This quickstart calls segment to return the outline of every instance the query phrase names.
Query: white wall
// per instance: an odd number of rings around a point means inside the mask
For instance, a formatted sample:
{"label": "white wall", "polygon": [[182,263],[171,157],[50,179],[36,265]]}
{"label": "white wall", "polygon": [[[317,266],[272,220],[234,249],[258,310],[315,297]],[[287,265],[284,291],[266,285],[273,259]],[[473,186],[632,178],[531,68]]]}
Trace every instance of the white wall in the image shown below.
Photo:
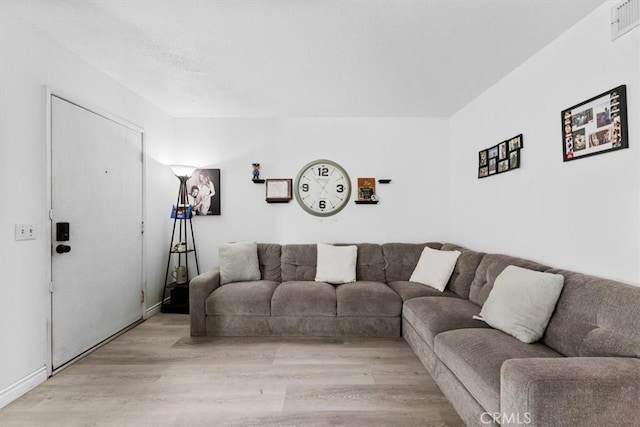
{"label": "white wall", "polygon": [[[278,243],[428,241],[446,238],[446,191],[448,136],[448,119],[344,118],[316,118],[312,119],[176,119],[176,158],[187,164],[221,169],[221,217],[197,217],[193,219],[201,266],[209,268],[217,264],[217,247],[227,241],[250,240]],[[343,211],[332,217],[320,218],[305,213],[294,200],[286,204],[266,204],[265,199],[265,186],[251,183],[251,163],[260,161],[262,178],[295,178],[299,170],[308,162],[322,158],[336,161],[346,169],[355,188],[357,177],[392,178],[392,184],[376,184],[380,201],[378,205],[355,205],[352,200]]]}
{"label": "white wall", "polygon": [[[57,93],[82,104],[110,112],[144,128],[146,137],[147,223],[146,275],[149,282],[147,304],[151,306],[159,301],[166,258],[165,237],[168,226],[166,207],[174,197],[166,191],[175,179],[168,169],[158,162],[170,159],[173,124],[171,118],[41,34],[27,27],[18,20],[2,14],[0,18],[1,43],[0,150],[0,190],[2,203],[0,207],[0,334],[0,406],[41,380],[46,373],[43,369],[49,359],[48,335],[50,312],[50,297],[48,292],[50,253],[48,234],[46,156],[46,84]],[[38,225],[38,240],[18,242],[14,241],[14,223],[33,222]]]}
{"label": "white wall", "polygon": [[[640,158],[640,31],[636,29],[614,42],[610,41],[610,3],[599,8],[451,118],[451,168],[450,239],[479,250],[513,254],[556,266],[639,284],[640,192],[639,172]],[[627,84],[630,148],[610,153],[563,163],[560,111],[621,84]],[[477,152],[520,133],[525,134],[521,169],[483,179],[477,179]]]}

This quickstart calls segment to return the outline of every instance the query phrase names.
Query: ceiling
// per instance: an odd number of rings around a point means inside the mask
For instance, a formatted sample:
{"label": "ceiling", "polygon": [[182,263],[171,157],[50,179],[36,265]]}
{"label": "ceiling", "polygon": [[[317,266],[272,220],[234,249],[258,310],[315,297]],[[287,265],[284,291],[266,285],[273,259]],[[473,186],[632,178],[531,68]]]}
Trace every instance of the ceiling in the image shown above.
{"label": "ceiling", "polygon": [[175,117],[446,117],[458,110],[506,75],[601,4],[604,0],[425,0],[387,1],[365,0],[252,0],[218,1],[210,0],[26,1],[2,0],[2,11],[18,16],[144,98]]}

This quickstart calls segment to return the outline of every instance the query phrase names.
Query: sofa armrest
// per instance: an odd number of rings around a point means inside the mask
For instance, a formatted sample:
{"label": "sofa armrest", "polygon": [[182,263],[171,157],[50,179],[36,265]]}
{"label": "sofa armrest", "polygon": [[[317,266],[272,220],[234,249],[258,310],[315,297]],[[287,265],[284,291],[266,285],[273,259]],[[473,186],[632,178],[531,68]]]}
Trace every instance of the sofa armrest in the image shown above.
{"label": "sofa armrest", "polygon": [[220,272],[219,268],[215,268],[197,276],[190,281],[189,288],[190,331],[191,336],[199,336],[206,335],[206,322],[205,303],[208,296],[216,289],[220,286]]}
{"label": "sofa armrest", "polygon": [[566,358],[551,358],[510,359],[501,366],[501,425],[515,425],[524,423],[533,426],[617,425],[622,426],[637,423],[640,418],[640,359],[630,358],[598,357],[586,357]]}

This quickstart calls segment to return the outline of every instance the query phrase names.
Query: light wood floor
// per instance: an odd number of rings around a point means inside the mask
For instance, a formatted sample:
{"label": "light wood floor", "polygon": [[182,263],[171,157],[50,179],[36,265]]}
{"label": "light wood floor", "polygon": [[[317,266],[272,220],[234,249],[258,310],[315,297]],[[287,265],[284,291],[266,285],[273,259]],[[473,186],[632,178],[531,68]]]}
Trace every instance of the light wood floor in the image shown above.
{"label": "light wood floor", "polygon": [[340,426],[463,426],[462,422],[408,345],[403,339],[325,338],[193,338],[189,336],[188,315],[159,314],[98,350],[0,410],[0,426]]}

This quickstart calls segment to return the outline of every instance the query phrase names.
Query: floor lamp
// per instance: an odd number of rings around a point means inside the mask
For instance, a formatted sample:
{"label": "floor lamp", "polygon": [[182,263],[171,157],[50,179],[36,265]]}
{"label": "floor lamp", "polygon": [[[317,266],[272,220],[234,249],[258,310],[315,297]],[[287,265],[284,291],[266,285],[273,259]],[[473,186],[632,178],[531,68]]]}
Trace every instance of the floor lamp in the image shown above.
{"label": "floor lamp", "polygon": [[[192,166],[180,165],[170,165],[171,169],[180,182],[177,200],[172,213],[174,221],[169,250],[165,280],[165,285],[163,290],[161,312],[184,313],[189,313],[188,301],[189,283],[189,254],[193,252],[196,268],[196,274],[199,274],[199,268],[192,222],[192,208],[188,202],[187,181],[196,169]],[[171,258],[177,256],[177,265],[174,271],[170,271]],[[166,291],[170,291],[169,299]],[[176,229],[179,230],[176,238]]]}

